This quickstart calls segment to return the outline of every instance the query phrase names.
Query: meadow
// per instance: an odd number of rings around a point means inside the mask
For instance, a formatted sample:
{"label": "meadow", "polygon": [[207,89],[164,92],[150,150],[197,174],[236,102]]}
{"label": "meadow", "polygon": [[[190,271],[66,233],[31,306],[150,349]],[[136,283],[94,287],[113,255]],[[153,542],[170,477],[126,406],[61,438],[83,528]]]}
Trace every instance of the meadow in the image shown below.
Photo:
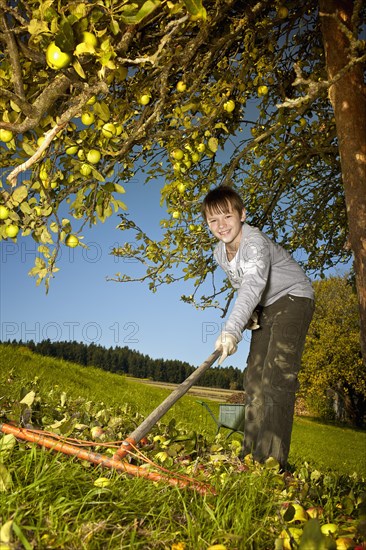
{"label": "meadow", "polygon": [[[326,425],[313,419],[296,417],[290,459],[292,477],[281,474],[273,461],[261,466],[249,460],[243,465],[237,458],[241,442],[239,433],[227,439],[224,428],[215,436],[216,426],[206,410],[197,403],[197,396],[186,395],[178,401],[152,430],[139,455],[129,457],[129,463],[150,471],[161,468],[162,481],[152,481],[98,466],[6,435],[0,436],[0,546],[1,550],[22,548],[111,549],[144,549],[199,550],[293,549],[308,550],[360,548],[365,537],[366,524],[366,432],[345,427]],[[112,456],[116,449],[110,442],[123,440],[169,394],[168,390],[100,370],[34,354],[26,348],[0,345],[0,422],[42,428],[65,438],[91,441],[94,451]],[[193,482],[187,487],[175,487],[168,480],[181,475]],[[218,402],[208,402],[214,413],[218,415]]]}

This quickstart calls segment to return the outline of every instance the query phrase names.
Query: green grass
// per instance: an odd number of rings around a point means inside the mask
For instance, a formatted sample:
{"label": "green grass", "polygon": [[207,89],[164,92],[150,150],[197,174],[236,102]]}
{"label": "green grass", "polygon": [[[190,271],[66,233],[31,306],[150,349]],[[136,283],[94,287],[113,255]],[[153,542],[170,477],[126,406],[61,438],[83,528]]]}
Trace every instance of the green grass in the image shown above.
{"label": "green grass", "polygon": [[340,427],[321,423],[313,419],[309,419],[305,417],[296,417],[294,424],[291,449],[289,458],[291,463],[298,465],[302,462],[306,461],[313,466],[322,470],[330,470],[351,475],[355,472],[366,478],[366,432],[361,430],[352,429],[348,427]]}
{"label": "green grass", "polygon": [[[229,550],[268,550],[274,548],[276,539],[287,524],[281,517],[282,502],[300,502],[304,507],[321,506],[325,512],[323,522],[336,522],[343,531],[351,525],[354,533],[362,503],[361,496],[366,469],[360,457],[366,441],[364,432],[320,424],[308,419],[296,418],[290,459],[295,467],[294,480],[288,484],[276,469],[250,463],[246,472],[238,471],[237,453],[240,437],[236,434],[227,441],[223,435],[215,439],[216,425],[206,411],[196,401],[196,397],[184,396],[149,434],[161,438],[161,442],[151,442],[145,451],[156,463],[159,455],[178,446],[177,455],[171,454],[165,464],[173,475],[178,471],[196,479],[210,483],[217,493],[203,495],[191,489],[178,489],[165,482],[154,482],[126,475],[38,447],[21,440],[0,454],[0,546],[6,530],[2,531],[1,526],[11,521],[11,536],[8,546],[11,550],[21,548],[84,550],[111,549],[205,550],[212,544],[222,543]],[[38,394],[33,406],[40,418],[77,418],[78,422],[92,425],[99,421],[106,424],[115,415],[120,415],[123,421],[117,430],[123,438],[167,396],[169,392],[99,370],[32,354],[28,349],[0,345],[2,360],[0,370],[0,413],[5,417],[18,409],[19,396],[34,388]],[[102,489],[93,483],[101,476],[109,478],[110,484]],[[173,437],[187,434],[187,441],[183,443]],[[218,403],[210,403],[212,410],[218,415]],[[349,520],[344,519],[345,498]],[[192,443],[192,429],[198,434]]]}

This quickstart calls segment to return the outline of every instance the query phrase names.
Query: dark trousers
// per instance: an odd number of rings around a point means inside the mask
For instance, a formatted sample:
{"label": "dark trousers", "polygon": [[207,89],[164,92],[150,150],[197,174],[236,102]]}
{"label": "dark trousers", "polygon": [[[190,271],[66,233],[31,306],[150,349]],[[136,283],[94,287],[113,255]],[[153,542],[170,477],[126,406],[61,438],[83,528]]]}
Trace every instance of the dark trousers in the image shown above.
{"label": "dark trousers", "polygon": [[311,321],[314,309],[314,301],[308,298],[286,295],[269,306],[261,308],[259,314],[260,328],[252,332],[252,336],[247,366],[244,372],[244,389],[246,394],[245,423],[243,450],[243,456],[252,453],[254,459],[262,463],[270,456],[278,460],[282,468],[286,467],[290,445],[295,403],[295,393],[299,386],[297,377],[301,364],[301,359],[307,331]]}

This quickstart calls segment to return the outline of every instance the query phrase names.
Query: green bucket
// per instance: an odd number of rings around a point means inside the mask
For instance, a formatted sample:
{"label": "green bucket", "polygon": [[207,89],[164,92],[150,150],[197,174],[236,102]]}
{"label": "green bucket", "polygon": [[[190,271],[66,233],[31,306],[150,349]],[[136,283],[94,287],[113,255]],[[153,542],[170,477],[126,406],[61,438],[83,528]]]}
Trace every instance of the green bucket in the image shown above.
{"label": "green bucket", "polygon": [[219,422],[222,426],[233,430],[242,432],[244,431],[245,415],[245,404],[219,404]]}

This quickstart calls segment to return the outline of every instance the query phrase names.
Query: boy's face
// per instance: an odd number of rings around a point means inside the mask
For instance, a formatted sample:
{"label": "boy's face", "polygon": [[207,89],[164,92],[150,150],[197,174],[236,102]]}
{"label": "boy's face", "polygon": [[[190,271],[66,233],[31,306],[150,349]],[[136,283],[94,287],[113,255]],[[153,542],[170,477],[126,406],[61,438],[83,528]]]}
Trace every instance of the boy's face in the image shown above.
{"label": "boy's face", "polygon": [[242,224],[246,218],[246,213],[244,208],[241,213],[228,204],[224,211],[206,211],[206,218],[209,228],[213,235],[221,241],[225,243],[226,247],[231,250],[236,250],[240,242],[242,231]]}

